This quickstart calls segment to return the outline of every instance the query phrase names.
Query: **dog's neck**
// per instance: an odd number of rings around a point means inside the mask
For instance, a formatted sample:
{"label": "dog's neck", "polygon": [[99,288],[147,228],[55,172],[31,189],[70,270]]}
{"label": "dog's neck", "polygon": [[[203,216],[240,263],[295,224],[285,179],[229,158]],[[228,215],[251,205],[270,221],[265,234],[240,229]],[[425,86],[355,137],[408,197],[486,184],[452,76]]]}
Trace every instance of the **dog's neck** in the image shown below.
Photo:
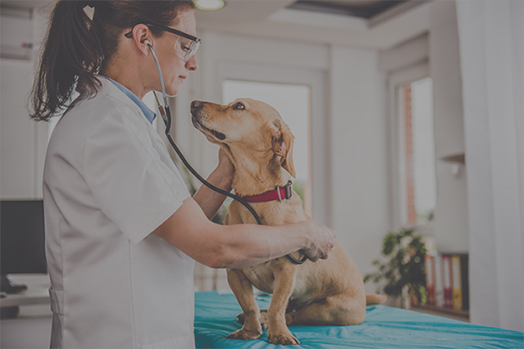
{"label": "dog's neck", "polygon": [[237,195],[246,196],[256,195],[275,189],[276,186],[284,186],[292,177],[288,172],[281,167],[279,157],[274,155],[269,161],[261,162],[268,165],[264,166],[260,166],[250,162],[244,162],[235,164],[236,169],[232,184],[232,187]]}

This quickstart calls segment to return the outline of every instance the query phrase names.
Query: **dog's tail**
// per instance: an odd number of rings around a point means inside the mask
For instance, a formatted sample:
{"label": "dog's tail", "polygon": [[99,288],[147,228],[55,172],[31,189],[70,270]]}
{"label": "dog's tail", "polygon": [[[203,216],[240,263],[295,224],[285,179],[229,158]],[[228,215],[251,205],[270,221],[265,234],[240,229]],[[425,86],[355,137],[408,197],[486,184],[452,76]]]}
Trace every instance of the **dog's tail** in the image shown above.
{"label": "dog's tail", "polygon": [[369,305],[373,305],[382,304],[387,301],[387,297],[386,295],[374,294],[370,294],[366,295],[366,306]]}

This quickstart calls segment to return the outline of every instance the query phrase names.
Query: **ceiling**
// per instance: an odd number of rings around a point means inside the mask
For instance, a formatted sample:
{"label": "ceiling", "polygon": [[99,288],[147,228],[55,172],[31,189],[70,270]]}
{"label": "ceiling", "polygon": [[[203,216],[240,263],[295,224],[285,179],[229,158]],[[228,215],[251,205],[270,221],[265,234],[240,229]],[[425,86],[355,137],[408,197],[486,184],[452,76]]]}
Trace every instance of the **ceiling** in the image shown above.
{"label": "ceiling", "polygon": [[196,11],[198,28],[235,34],[249,35],[268,38],[293,40],[314,43],[334,44],[374,49],[388,49],[425,33],[429,28],[429,8],[432,0],[324,0],[226,0],[226,5],[219,11]]}
{"label": "ceiling", "polygon": [[[267,38],[293,40],[312,43],[333,44],[375,49],[387,49],[427,32],[429,23],[429,5],[431,0],[287,0],[226,0],[225,7],[217,11],[196,11],[198,31],[209,30],[241,35],[248,35]],[[50,9],[54,0],[0,0],[1,5],[21,7]]]}
{"label": "ceiling", "polygon": [[408,1],[409,0],[331,0],[325,1],[303,0],[299,0],[288,6],[288,8],[301,10],[335,14],[351,16],[369,19],[391,8]]}

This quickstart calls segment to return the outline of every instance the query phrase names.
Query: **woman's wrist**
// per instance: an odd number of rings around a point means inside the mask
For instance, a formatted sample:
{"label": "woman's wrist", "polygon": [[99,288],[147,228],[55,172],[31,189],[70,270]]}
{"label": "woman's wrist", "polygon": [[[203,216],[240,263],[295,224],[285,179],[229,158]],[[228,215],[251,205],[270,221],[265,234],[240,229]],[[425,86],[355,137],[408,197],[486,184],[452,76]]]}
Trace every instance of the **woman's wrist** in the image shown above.
{"label": "woman's wrist", "polygon": [[304,221],[296,223],[300,230],[301,234],[303,238],[303,246],[299,249],[301,250],[305,250],[309,249],[313,247],[313,241],[311,237],[311,224],[307,221]]}
{"label": "woman's wrist", "polygon": [[219,188],[228,192],[231,191],[231,187],[233,176],[219,166],[212,172],[208,179],[208,181]]}

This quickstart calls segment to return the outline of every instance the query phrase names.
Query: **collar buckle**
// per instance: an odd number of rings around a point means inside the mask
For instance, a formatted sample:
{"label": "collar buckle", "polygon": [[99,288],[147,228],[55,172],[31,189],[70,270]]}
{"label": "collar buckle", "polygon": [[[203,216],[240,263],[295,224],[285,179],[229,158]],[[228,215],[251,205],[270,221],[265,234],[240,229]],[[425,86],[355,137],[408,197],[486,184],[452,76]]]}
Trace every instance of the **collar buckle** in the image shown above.
{"label": "collar buckle", "polygon": [[292,183],[293,182],[289,181],[288,182],[284,187],[276,186],[276,188],[275,188],[278,194],[278,198],[279,202],[281,202],[283,198],[282,197],[281,190],[279,189],[284,189],[284,198],[286,199],[290,199],[292,196],[293,191],[292,188]]}
{"label": "collar buckle", "polygon": [[286,199],[290,199],[292,196],[293,190],[292,186],[292,182],[290,181],[288,181],[288,182],[284,188],[285,190],[285,197]]}

